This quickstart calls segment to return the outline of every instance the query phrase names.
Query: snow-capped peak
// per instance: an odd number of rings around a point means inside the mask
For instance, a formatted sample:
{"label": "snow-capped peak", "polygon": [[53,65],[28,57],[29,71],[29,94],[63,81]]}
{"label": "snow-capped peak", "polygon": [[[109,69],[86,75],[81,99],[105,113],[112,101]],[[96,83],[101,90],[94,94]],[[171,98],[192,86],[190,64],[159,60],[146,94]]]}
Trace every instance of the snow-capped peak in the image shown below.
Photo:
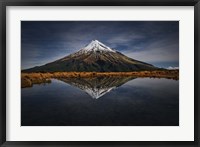
{"label": "snow-capped peak", "polygon": [[88,52],[91,51],[103,51],[116,52],[116,51],[105,45],[97,40],[92,40],[89,44],[82,49],[82,51]]}

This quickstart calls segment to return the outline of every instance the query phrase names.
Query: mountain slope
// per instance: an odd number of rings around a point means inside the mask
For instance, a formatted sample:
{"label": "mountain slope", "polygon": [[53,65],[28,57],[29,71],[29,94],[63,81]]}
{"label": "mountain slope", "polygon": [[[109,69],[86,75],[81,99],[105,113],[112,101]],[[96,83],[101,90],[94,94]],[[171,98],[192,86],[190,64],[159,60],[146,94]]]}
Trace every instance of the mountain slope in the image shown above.
{"label": "mountain slope", "polygon": [[85,47],[81,49],[77,52],[55,61],[44,65],[24,70],[24,72],[53,72],[60,71],[64,72],[65,71],[75,71],[80,72],[84,71],[105,72],[109,72],[130,71],[152,70],[159,69],[150,64],[135,60],[128,57],[119,52],[112,49],[108,47],[102,43],[96,40],[94,40],[89,44]]}

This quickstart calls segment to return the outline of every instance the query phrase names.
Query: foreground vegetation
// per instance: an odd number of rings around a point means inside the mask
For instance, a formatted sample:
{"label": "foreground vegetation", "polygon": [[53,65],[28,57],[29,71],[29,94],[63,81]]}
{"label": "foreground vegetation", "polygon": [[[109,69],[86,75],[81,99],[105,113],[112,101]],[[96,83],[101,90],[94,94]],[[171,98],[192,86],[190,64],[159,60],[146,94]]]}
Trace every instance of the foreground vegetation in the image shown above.
{"label": "foreground vegetation", "polygon": [[21,87],[23,88],[28,87],[32,87],[34,83],[35,84],[50,83],[52,78],[58,79],[63,78],[84,78],[108,76],[117,76],[121,77],[125,76],[130,77],[138,77],[143,78],[141,77],[158,78],[164,78],[178,80],[179,78],[179,70],[164,70],[162,71],[149,71],[131,72],[62,72],[44,73],[22,73],[21,76]]}

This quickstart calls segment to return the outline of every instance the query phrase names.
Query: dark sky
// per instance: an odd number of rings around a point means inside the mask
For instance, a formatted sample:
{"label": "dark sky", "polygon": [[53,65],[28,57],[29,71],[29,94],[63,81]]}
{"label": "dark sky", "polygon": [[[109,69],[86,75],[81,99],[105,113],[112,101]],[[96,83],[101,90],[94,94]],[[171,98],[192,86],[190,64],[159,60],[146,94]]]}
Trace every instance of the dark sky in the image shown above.
{"label": "dark sky", "polygon": [[165,68],[172,67],[179,67],[179,21],[21,21],[21,33],[22,41],[21,39],[22,59],[22,69],[31,68],[29,67],[39,66],[58,59],[77,51],[82,48],[93,40],[98,40],[108,46],[132,58],[152,64],[156,66]]}

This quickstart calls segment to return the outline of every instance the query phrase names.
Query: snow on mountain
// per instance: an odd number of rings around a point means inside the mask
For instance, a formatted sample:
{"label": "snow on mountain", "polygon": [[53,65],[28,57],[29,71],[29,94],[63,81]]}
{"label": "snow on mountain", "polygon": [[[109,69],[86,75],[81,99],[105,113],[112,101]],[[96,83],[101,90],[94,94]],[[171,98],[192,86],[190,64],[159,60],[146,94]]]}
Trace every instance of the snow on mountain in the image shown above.
{"label": "snow on mountain", "polygon": [[103,52],[117,52],[114,50],[102,43],[97,40],[92,40],[88,45],[81,49],[81,52],[87,52],[85,53],[93,51],[96,52],[96,51]]}
{"label": "snow on mountain", "polygon": [[108,88],[100,88],[102,89],[98,88],[87,88],[83,90],[92,97],[92,98],[97,99],[101,97],[112,90],[113,89],[117,88],[115,87],[112,87]]}

